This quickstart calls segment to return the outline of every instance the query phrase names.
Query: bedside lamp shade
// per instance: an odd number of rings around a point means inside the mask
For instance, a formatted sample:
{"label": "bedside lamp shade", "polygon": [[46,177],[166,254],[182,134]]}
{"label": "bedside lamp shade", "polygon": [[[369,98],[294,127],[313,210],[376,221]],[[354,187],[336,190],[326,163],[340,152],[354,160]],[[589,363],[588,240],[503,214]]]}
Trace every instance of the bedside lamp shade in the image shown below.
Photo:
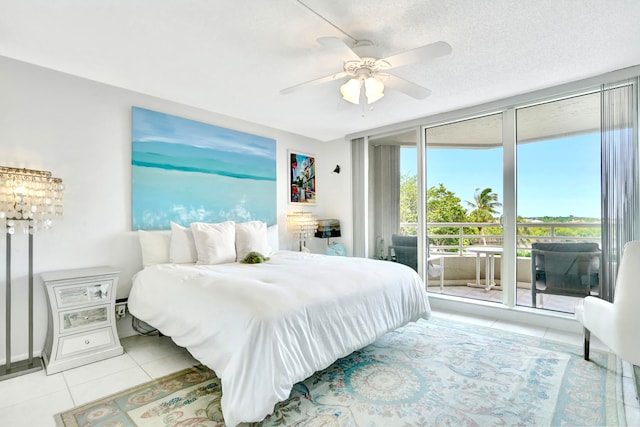
{"label": "bedside lamp shade", "polygon": [[290,232],[298,234],[299,238],[299,248],[301,252],[308,252],[306,245],[306,238],[314,232],[317,226],[317,221],[315,216],[310,212],[299,211],[301,212],[294,212],[287,215],[287,227]]}
{"label": "bedside lamp shade", "polygon": [[330,239],[341,236],[340,223],[338,219],[323,219],[318,221],[318,226],[315,235],[318,238],[327,238],[327,247],[325,251],[325,255],[334,255],[345,256],[346,252],[343,246],[336,242],[331,242]]}
{"label": "bedside lamp shade", "polygon": [[318,225],[314,236],[318,238],[326,238],[341,237],[340,224],[339,220],[335,219],[323,219],[318,221]]}

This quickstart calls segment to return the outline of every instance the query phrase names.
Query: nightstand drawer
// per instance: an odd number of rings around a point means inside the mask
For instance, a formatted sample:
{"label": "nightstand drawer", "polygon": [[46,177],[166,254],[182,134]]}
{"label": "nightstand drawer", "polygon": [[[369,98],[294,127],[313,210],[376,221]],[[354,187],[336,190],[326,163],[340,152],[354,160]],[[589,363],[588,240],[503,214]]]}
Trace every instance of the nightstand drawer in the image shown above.
{"label": "nightstand drawer", "polygon": [[74,286],[55,286],[54,291],[57,307],[61,308],[87,304],[92,303],[109,302],[111,298],[113,279],[98,281],[91,283],[85,283]]}
{"label": "nightstand drawer", "polygon": [[105,328],[90,333],[60,338],[59,349],[59,357],[65,357],[69,356],[94,349],[98,347],[114,345],[114,340],[111,328]]}
{"label": "nightstand drawer", "polygon": [[110,317],[111,305],[105,305],[101,306],[62,312],[59,313],[60,334],[78,330],[85,328],[94,328],[103,324],[106,326],[110,325]]}

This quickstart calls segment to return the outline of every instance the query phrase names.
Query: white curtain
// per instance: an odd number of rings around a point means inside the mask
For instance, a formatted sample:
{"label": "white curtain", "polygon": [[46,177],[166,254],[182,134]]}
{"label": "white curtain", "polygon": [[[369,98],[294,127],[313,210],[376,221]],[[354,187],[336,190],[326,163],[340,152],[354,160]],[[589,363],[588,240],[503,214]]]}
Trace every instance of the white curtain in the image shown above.
{"label": "white curtain", "polygon": [[601,164],[602,232],[601,298],[611,302],[615,293],[615,280],[624,245],[629,241],[639,239],[638,227],[640,223],[640,198],[637,191],[640,187],[638,164],[638,87],[639,77],[632,80],[603,85],[601,95]]}
{"label": "white curtain", "polygon": [[370,158],[370,168],[369,173],[372,180],[369,193],[369,197],[373,212],[371,228],[375,240],[376,256],[386,256],[388,247],[391,243],[391,235],[399,233],[400,227],[400,146],[394,145],[379,145],[372,147]]}
{"label": "white curtain", "polygon": [[352,149],[353,215],[353,250],[354,256],[364,257],[381,256],[387,256],[386,248],[391,244],[391,235],[399,232],[400,200],[400,147],[393,145],[371,145],[366,137],[351,141]]}
{"label": "white curtain", "polygon": [[352,156],[352,187],[353,209],[353,256],[358,257],[364,257],[368,256],[367,243],[367,194],[367,183],[364,178],[367,176],[365,172],[368,167],[368,157],[367,144],[364,138],[351,140]]}

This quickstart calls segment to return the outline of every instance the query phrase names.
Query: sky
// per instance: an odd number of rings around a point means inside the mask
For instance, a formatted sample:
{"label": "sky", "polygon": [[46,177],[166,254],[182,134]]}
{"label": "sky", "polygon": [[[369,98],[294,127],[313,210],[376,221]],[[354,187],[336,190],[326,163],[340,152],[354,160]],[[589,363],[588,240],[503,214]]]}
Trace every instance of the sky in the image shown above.
{"label": "sky", "polygon": [[[524,217],[559,216],[568,216],[600,218],[600,137],[599,133],[517,145],[517,215]],[[436,186],[440,183],[462,200],[462,207],[467,208],[465,201],[473,201],[476,187],[482,189],[489,187],[497,194],[501,203],[503,202],[502,175],[502,148],[482,149],[434,149],[427,149],[427,187]],[[401,153],[401,173],[414,175],[417,169],[415,148],[402,148]]]}

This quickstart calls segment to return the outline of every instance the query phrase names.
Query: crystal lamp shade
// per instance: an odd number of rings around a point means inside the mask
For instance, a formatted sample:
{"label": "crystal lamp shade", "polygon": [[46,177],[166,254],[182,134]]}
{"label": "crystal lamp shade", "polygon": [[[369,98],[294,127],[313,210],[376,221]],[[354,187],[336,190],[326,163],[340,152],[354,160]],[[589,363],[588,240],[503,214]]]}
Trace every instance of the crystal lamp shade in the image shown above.
{"label": "crystal lamp shade", "polygon": [[301,212],[293,212],[287,215],[287,227],[290,232],[298,234],[300,251],[302,251],[305,246],[306,240],[317,228],[317,218],[310,212],[299,211]]}
{"label": "crystal lamp shade", "polygon": [[289,230],[295,233],[299,233],[303,235],[303,236],[307,236],[315,230],[317,226],[317,222],[316,218],[312,213],[308,212],[304,212],[295,212],[288,214],[287,221]]}
{"label": "crystal lamp shade", "polygon": [[50,176],[52,172],[13,168],[0,166],[0,219],[6,219],[7,233],[11,234],[15,232],[16,221],[27,221],[29,232],[42,228],[51,228],[54,218],[63,214],[63,195],[64,185],[61,179]]}

